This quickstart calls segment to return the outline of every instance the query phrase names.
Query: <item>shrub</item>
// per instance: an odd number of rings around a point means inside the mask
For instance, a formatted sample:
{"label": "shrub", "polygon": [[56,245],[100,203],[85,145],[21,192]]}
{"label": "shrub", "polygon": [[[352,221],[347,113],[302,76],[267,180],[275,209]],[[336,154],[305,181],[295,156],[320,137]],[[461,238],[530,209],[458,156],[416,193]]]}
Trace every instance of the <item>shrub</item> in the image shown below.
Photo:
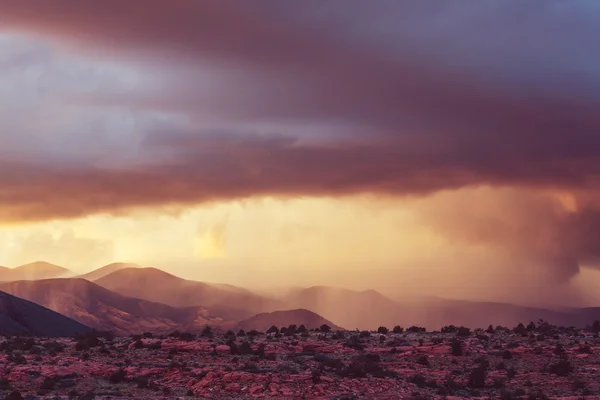
{"label": "shrub", "polygon": [[19,391],[14,391],[10,393],[5,397],[5,400],[24,400],[24,399]]}
{"label": "shrub", "polygon": [[114,384],[120,383],[124,381],[126,377],[126,373],[123,369],[119,369],[118,371],[110,375],[109,380],[112,383],[116,383]]}
{"label": "shrub", "polygon": [[462,337],[466,337],[471,335],[471,331],[469,328],[462,326],[457,329],[457,335]]}
{"label": "shrub", "polygon": [[389,332],[388,328],[381,326],[380,326],[377,331],[379,334],[383,334],[384,335],[388,333]]}
{"label": "shrub", "polygon": [[404,328],[400,327],[402,326],[396,325],[393,329],[393,333],[398,334],[400,334],[404,332]]}
{"label": "shrub", "polygon": [[523,335],[527,333],[527,330],[525,326],[521,323],[519,323],[513,330],[514,333],[516,334]]}
{"label": "shrub", "polygon": [[462,356],[463,354],[463,342],[459,340],[453,340],[451,344],[451,354],[454,356]]}
{"label": "shrub", "polygon": [[421,374],[416,374],[409,377],[408,382],[409,382],[415,385],[420,388],[424,388],[425,387],[427,382],[425,376]]}
{"label": "shrub", "polygon": [[239,352],[242,354],[252,354],[253,352],[252,348],[249,342],[248,341],[244,341],[240,344],[239,348]]}
{"label": "shrub", "polygon": [[342,340],[345,339],[345,335],[346,336],[344,331],[339,330],[334,333],[334,338],[338,340]]}
{"label": "shrub", "polygon": [[0,390],[5,390],[9,389],[11,385],[10,382],[7,378],[0,378]]}
{"label": "shrub", "polygon": [[331,331],[331,327],[326,324],[322,324],[324,325],[321,325],[320,330],[321,332],[326,333],[330,332]]}
{"label": "shrub", "polygon": [[424,333],[426,332],[426,328],[414,326],[410,326],[406,331],[410,333]]}
{"label": "shrub", "polygon": [[145,389],[149,387],[149,380],[148,376],[139,376],[135,378],[135,379],[137,386],[140,389]]}
{"label": "shrub", "polygon": [[275,326],[271,326],[266,332],[268,334],[279,333],[279,329]]}
{"label": "shrub", "polygon": [[455,333],[459,330],[458,329],[457,327],[453,325],[448,325],[450,326],[446,326],[442,327],[441,332],[442,333],[446,334],[449,333]]}
{"label": "shrub", "polygon": [[306,327],[304,326],[306,325],[300,325],[297,330],[298,333],[303,333],[308,331]]}
{"label": "shrub", "polygon": [[206,337],[211,337],[213,336],[213,332],[211,327],[210,326],[206,326],[203,330],[201,334],[201,336]]}
{"label": "shrub", "polygon": [[359,335],[360,338],[369,338],[371,335],[372,334],[368,331],[361,331]]}
{"label": "shrub", "polygon": [[493,334],[494,332],[495,331],[493,326],[491,325],[490,324],[486,330],[487,333],[489,334]]}
{"label": "shrub", "polygon": [[45,377],[40,386],[40,389],[48,391],[50,391],[54,390],[56,385],[56,381],[55,379],[50,377]]}
{"label": "shrub", "polygon": [[551,373],[562,377],[567,376],[572,372],[574,368],[573,367],[569,361],[564,359],[560,359],[557,363],[550,365],[549,369]]}
{"label": "shrub", "polygon": [[246,335],[245,331],[242,329],[240,329],[237,334],[238,337],[245,337]]}
{"label": "shrub", "polygon": [[561,355],[565,353],[564,346],[563,348],[562,344],[558,343],[555,347],[553,351],[555,355]]}
{"label": "shrub", "polygon": [[429,360],[429,358],[425,355],[420,355],[417,359],[417,363],[421,365],[428,366],[430,365]]}
{"label": "shrub", "polygon": [[468,386],[472,388],[483,388],[485,385],[485,381],[487,377],[487,369],[483,366],[479,366],[473,369],[472,369],[469,375],[468,382]]}

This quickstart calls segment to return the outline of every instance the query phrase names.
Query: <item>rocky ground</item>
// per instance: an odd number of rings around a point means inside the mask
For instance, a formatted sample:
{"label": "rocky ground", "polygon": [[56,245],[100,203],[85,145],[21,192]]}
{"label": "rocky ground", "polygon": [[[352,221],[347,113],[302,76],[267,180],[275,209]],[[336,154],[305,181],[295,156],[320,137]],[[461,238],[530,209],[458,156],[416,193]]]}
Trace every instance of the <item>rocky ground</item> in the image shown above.
{"label": "rocky ground", "polygon": [[120,399],[197,398],[218,399],[282,398],[289,399],[421,399],[453,397],[470,398],[530,399],[595,397],[600,395],[600,339],[592,331],[558,328],[542,323],[513,329],[499,328],[472,332],[465,328],[444,327],[443,332],[406,332],[397,327],[394,331],[364,332],[336,332],[306,331],[292,327],[281,333],[272,328],[270,333],[244,332],[212,333],[209,328],[203,335],[175,334],[162,337],[144,336],[112,338],[108,335],[58,339],[45,339],[20,337],[0,338],[0,399]]}

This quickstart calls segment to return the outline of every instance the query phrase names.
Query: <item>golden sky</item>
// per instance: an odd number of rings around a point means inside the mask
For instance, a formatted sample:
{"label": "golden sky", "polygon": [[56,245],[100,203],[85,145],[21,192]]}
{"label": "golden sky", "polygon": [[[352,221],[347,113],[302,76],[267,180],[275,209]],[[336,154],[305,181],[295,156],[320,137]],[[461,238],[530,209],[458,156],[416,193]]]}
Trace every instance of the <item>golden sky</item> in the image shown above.
{"label": "golden sky", "polygon": [[[432,295],[446,297],[504,300],[509,296],[514,301],[535,302],[563,289],[566,302],[580,302],[582,294],[574,295],[570,290],[596,276],[590,272],[560,289],[549,275],[553,272],[535,252],[518,254],[522,247],[507,238],[524,227],[498,224],[494,236],[481,229],[492,218],[502,218],[504,213],[519,215],[522,205],[513,201],[514,191],[485,188],[438,194],[427,198],[385,198],[370,196],[354,196],[342,198],[307,198],[286,200],[267,198],[219,203],[178,210],[158,209],[143,209],[124,216],[97,215],[78,219],[13,225],[0,228],[0,265],[14,266],[41,259],[69,268],[76,272],[85,272],[112,262],[129,262],[161,268],[186,278],[229,283],[249,287],[309,286],[321,284],[361,289],[375,288],[394,296]],[[572,210],[573,204],[562,194],[548,197],[565,210]],[[536,248],[535,241],[529,240],[527,246]]]}

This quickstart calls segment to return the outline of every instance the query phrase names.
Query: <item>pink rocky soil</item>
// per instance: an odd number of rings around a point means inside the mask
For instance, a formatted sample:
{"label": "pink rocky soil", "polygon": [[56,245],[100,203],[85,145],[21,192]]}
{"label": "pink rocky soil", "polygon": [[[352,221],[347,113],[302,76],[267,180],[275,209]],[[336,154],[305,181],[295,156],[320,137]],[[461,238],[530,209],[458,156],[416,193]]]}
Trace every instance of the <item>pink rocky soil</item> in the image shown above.
{"label": "pink rocky soil", "polygon": [[257,335],[212,333],[208,331],[202,336],[173,334],[168,337],[96,337],[53,339],[29,338],[0,338],[0,399],[177,399],[197,398],[214,399],[429,399],[437,398],[534,399],[600,398],[600,338],[590,331],[558,328],[543,324],[538,327],[493,330],[470,332],[449,327],[440,332],[380,333],[370,332],[300,332],[296,329]]}

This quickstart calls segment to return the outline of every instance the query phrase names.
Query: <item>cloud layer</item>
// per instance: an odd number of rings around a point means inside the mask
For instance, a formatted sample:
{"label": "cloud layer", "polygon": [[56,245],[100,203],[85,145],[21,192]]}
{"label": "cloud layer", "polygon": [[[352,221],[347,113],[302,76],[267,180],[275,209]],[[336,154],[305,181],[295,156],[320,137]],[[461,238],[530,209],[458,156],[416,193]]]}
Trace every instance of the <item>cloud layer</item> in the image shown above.
{"label": "cloud layer", "polygon": [[[447,224],[468,239],[498,244],[561,271],[558,276],[572,276],[583,262],[597,262],[598,234],[591,221],[596,221],[600,168],[600,60],[591,38],[600,35],[600,12],[594,2],[530,1],[456,1],[441,8],[432,1],[408,2],[383,1],[366,9],[363,2],[307,1],[300,8],[292,2],[262,0],[254,2],[171,0],[90,1],[72,0],[0,0],[0,26],[9,35],[29,35],[37,40],[29,52],[12,52],[0,62],[0,72],[11,71],[25,83],[11,86],[1,104],[21,101],[19,118],[0,112],[4,129],[0,135],[0,144],[15,151],[0,151],[0,221],[11,222],[72,218],[99,213],[122,213],[140,207],[180,206],[258,196],[340,196],[361,193],[384,195],[420,196],[475,186],[509,187],[518,194],[480,201],[504,205],[506,222],[490,221],[494,229],[482,231],[480,216],[472,214],[474,198],[463,198],[444,213],[460,212],[461,218],[449,222],[443,214],[430,223],[443,230]],[[548,193],[565,192],[577,200],[577,208],[568,212]],[[101,59],[108,68],[73,68]],[[14,36],[4,45],[13,50],[19,46]],[[56,85],[43,76],[62,77]],[[78,61],[63,62],[63,57],[76,57]]]}

